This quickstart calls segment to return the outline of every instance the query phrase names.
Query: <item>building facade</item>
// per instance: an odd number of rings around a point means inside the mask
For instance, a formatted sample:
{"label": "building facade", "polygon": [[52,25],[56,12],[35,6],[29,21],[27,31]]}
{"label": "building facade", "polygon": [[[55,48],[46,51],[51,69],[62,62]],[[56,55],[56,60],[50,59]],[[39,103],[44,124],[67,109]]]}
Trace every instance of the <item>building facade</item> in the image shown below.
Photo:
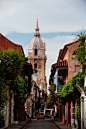
{"label": "building facade", "polygon": [[37,20],[35,32],[34,35],[34,37],[29,44],[28,53],[28,62],[32,64],[34,70],[35,68],[37,71],[38,76],[40,80],[41,86],[40,84],[40,88],[44,90],[46,93],[47,91],[46,78],[45,74],[46,64],[46,58],[47,60],[45,53],[46,49],[45,48],[45,42],[44,44],[40,37],[39,29],[38,25],[38,21]]}
{"label": "building facade", "polygon": [[[64,87],[64,85],[68,83],[72,78],[74,76],[81,72],[81,68],[80,64],[78,60],[76,60],[72,59],[76,57],[75,50],[79,49],[80,41],[78,40],[76,41],[65,45],[63,49],[60,50],[59,55],[57,61],[57,63],[53,64],[51,68],[51,73],[50,77],[49,84],[52,85],[52,82],[56,83],[56,102],[57,108],[56,112],[58,113],[58,120],[62,121],[65,124],[72,127],[73,127],[75,124],[77,128],[78,126],[78,121],[76,115],[77,110],[74,109],[77,109],[76,102],[76,97],[78,93],[79,99],[82,95],[83,91],[80,87],[76,85],[75,92],[76,90],[75,94],[74,91],[68,98],[64,98],[64,101],[60,102],[62,103],[58,102],[59,95],[58,97],[58,94],[59,88]],[[82,101],[79,106],[81,107],[79,107],[81,110],[81,115],[82,113]],[[72,101],[72,97],[75,97],[74,101],[73,99]],[[81,128],[82,126],[82,120],[81,121]],[[54,75],[54,81],[52,78]],[[64,109],[64,114],[63,112]],[[81,117],[82,118],[82,114]],[[64,91],[65,93],[65,90]]]}

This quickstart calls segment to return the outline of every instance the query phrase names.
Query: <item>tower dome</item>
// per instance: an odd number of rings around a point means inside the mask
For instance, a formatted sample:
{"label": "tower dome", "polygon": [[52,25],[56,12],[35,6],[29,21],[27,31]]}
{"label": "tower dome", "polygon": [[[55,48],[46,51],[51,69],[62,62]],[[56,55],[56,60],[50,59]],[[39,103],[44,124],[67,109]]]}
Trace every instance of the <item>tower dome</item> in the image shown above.
{"label": "tower dome", "polygon": [[36,49],[37,49],[38,53],[37,55],[39,56],[42,55],[42,54],[45,50],[45,43],[43,43],[42,39],[40,37],[39,29],[38,25],[38,21],[37,21],[35,30],[34,37],[29,44],[29,49],[28,53],[31,55],[35,55],[34,54],[33,50]]}

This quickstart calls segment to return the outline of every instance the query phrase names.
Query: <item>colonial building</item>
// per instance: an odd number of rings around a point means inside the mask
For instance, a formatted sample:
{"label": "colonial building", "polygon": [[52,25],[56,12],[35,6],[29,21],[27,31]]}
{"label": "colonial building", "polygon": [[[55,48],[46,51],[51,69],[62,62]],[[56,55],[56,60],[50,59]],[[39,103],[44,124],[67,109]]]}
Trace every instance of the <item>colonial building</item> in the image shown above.
{"label": "colonial building", "polygon": [[45,49],[46,51],[45,46],[45,42],[44,44],[40,37],[39,29],[38,25],[38,21],[37,20],[35,32],[34,35],[34,37],[29,44],[28,55],[28,62],[32,64],[33,68],[33,69],[37,69],[37,73],[40,80],[41,86],[40,84],[40,88],[44,90],[46,93],[47,91],[46,79],[45,74],[46,62],[46,60]]}
{"label": "colonial building", "polygon": [[[58,115],[58,120],[62,121],[65,124],[72,127],[76,125],[77,128],[81,123],[81,128],[82,129],[82,123],[84,121],[81,121],[78,125],[78,121],[77,118],[75,114],[77,114],[77,110],[74,109],[77,109],[76,99],[77,93],[80,99],[81,96],[81,103],[79,103],[79,107],[81,104],[81,107],[78,108],[81,108],[81,114],[82,114],[82,94],[84,92],[80,86],[75,85],[75,92],[76,90],[75,94],[74,91],[66,100],[66,96],[64,99],[65,100],[60,103],[58,100],[59,96],[58,95],[59,88],[64,87],[64,85],[68,83],[72,78],[75,74],[76,75],[81,72],[81,67],[79,62],[76,58],[76,60],[72,59],[76,57],[75,50],[78,50],[79,49],[80,41],[78,40],[76,41],[65,45],[64,48],[60,50],[59,55],[57,61],[57,63],[53,64],[51,68],[51,73],[50,77],[49,84],[52,85],[52,82],[56,83],[56,92],[55,96],[56,104],[57,106],[56,111]],[[73,101],[72,97],[76,98]],[[81,118],[84,119],[84,117],[82,117],[82,115],[81,116]],[[65,105],[63,109],[63,104]],[[72,90],[71,86],[70,89]],[[54,80],[53,78],[54,75]],[[64,114],[63,112],[64,109]],[[65,90],[64,91],[65,93]]]}

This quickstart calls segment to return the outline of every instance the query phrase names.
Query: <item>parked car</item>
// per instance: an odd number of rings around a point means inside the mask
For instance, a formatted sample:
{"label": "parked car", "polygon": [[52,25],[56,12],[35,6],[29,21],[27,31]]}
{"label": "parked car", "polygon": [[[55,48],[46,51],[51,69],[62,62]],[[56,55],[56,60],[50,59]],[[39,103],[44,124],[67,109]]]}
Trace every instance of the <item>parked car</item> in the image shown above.
{"label": "parked car", "polygon": [[37,119],[44,119],[44,113],[41,112],[37,114]]}

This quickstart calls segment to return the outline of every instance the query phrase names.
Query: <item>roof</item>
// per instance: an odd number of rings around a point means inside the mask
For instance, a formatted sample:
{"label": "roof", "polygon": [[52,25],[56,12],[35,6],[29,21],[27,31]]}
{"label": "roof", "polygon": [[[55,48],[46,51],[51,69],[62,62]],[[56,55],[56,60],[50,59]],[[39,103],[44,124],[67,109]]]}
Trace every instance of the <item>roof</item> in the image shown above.
{"label": "roof", "polygon": [[20,53],[23,54],[24,57],[24,53],[23,48],[21,45],[14,43],[8,39],[3,35],[0,33],[0,51],[1,49],[1,48],[5,50],[10,49],[15,49],[19,50]]}
{"label": "roof", "polygon": [[68,66],[67,60],[64,60],[53,64],[52,67],[51,71],[52,69],[53,71],[53,67],[57,67],[55,68],[59,67]]}
{"label": "roof", "polygon": [[11,43],[19,47],[21,47],[21,45],[16,44],[11,41],[3,35],[0,33],[0,39],[2,37]]}
{"label": "roof", "polygon": [[[68,48],[67,47],[70,46],[80,41],[80,40],[76,40],[75,42],[71,42],[71,43],[65,45],[64,48],[60,50],[60,52],[59,52],[58,60],[57,61],[59,61],[60,59],[63,59],[64,56],[63,56],[63,53],[66,53],[66,52]],[[64,54],[64,55],[66,55]]]}
{"label": "roof", "polygon": [[29,48],[34,48],[36,44],[38,46],[35,48],[45,48],[45,45],[41,39],[42,38],[36,37],[34,37],[29,44]]}

